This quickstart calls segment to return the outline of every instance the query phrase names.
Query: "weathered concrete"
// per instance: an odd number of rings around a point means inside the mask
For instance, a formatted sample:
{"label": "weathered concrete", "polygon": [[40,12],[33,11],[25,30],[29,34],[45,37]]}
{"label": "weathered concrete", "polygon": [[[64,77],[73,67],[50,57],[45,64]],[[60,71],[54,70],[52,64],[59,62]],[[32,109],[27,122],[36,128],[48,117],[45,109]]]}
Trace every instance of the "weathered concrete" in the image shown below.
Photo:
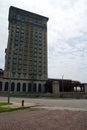
{"label": "weathered concrete", "polygon": [[87,93],[87,84],[84,84],[85,92],[86,95]]}
{"label": "weathered concrete", "polygon": [[53,94],[59,94],[59,82],[57,81],[53,81]]}

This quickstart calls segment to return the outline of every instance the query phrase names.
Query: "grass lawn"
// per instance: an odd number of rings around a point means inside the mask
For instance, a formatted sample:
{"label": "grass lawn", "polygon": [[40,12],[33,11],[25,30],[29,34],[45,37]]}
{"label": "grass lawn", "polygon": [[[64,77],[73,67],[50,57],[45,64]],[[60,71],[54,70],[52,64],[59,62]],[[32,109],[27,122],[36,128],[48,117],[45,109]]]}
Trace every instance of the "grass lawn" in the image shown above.
{"label": "grass lawn", "polygon": [[7,102],[0,102],[0,113],[3,112],[9,112],[18,110],[22,110],[30,107],[23,106],[25,107],[20,107],[14,108],[12,107],[11,109],[10,105],[12,105],[12,103],[8,104]]}
{"label": "grass lawn", "polygon": [[12,105],[12,103],[8,104],[7,102],[0,102],[0,106],[11,105]]}

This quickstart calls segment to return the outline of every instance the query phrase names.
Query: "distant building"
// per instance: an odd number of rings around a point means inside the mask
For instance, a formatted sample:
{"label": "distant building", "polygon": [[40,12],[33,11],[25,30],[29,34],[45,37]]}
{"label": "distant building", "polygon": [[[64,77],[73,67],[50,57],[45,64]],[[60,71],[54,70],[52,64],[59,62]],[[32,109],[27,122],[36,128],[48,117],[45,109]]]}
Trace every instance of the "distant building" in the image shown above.
{"label": "distant building", "polygon": [[9,19],[8,17],[9,23],[9,34],[7,47],[5,51],[6,55],[5,56],[5,62],[4,79],[5,77],[7,81],[5,82],[9,82],[8,79],[11,79],[11,90],[14,91],[19,91],[23,92],[30,91],[32,92],[44,91],[44,84],[45,84],[48,77],[47,60],[47,24],[48,18],[37,14],[33,13],[11,6],[9,10]]}
{"label": "distant building", "polygon": [[67,79],[48,79],[48,71],[47,52],[47,26],[48,18],[37,14],[33,13],[14,7],[11,6],[9,10],[9,16],[8,21],[9,19],[9,28],[8,26],[9,32],[7,48],[5,50],[5,68],[4,70],[0,69],[0,92],[3,93],[7,92],[6,93],[10,92],[16,94],[30,94],[32,93],[40,95],[41,93],[48,94],[49,97],[49,93],[55,96],[62,97],[73,96],[71,97],[83,96],[83,95],[87,97],[87,84],[81,84],[80,82]]}

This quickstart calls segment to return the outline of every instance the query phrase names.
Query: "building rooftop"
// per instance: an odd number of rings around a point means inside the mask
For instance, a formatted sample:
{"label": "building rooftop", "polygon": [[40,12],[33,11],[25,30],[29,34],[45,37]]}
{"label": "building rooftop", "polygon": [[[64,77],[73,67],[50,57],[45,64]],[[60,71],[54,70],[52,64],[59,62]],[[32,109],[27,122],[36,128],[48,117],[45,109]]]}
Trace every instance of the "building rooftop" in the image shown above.
{"label": "building rooftop", "polygon": [[13,6],[10,6],[9,11],[14,11],[18,13],[16,14],[18,14],[30,17],[34,18],[39,17],[37,18],[42,18],[47,21],[49,20],[49,18],[38,14],[34,13],[21,9],[18,8]]}

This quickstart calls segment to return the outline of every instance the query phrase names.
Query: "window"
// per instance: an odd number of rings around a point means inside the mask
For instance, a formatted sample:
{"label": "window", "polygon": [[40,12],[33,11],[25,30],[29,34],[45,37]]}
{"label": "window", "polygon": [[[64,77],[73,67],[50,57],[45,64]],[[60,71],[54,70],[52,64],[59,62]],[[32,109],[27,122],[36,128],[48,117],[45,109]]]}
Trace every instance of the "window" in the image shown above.
{"label": "window", "polygon": [[8,91],[8,82],[5,82],[5,86],[4,91]]}
{"label": "window", "polygon": [[42,88],[41,89],[41,84],[39,84],[38,89],[39,92],[41,92]]}
{"label": "window", "polygon": [[17,41],[16,43],[15,41],[14,47],[17,47],[18,45]]}
{"label": "window", "polygon": [[[22,59],[20,57],[19,59],[19,63],[21,66],[22,62]],[[19,68],[21,68],[20,66]]]}
{"label": "window", "polygon": [[21,60],[22,59],[22,55],[19,55],[19,59]]}
{"label": "window", "polygon": [[15,77],[15,73],[12,73],[12,77],[14,78]]}
{"label": "window", "polygon": [[14,91],[15,87],[15,83],[12,82],[11,85],[11,91]]}
{"label": "window", "polygon": [[42,46],[39,46],[40,51],[42,48]]}
{"label": "window", "polygon": [[43,55],[39,54],[39,58],[42,58],[42,56]]}
{"label": "window", "polygon": [[18,27],[16,30],[17,34],[19,31]]}
{"label": "window", "polygon": [[37,59],[38,58],[34,57],[34,62],[37,62]]}
{"label": "window", "polygon": [[19,55],[22,55],[22,50],[19,50]]}
{"label": "window", "polygon": [[18,29],[21,27],[18,25],[15,27]]}
{"label": "window", "polygon": [[34,60],[34,66],[38,65],[37,64],[36,60],[35,62]]}
{"label": "window", "polygon": [[22,48],[23,42],[24,41],[20,41],[21,48]]}
{"label": "window", "polygon": [[25,21],[25,17],[23,16],[21,16],[22,23],[23,22]]}
{"label": "window", "polygon": [[31,87],[31,83],[28,83],[28,92],[31,92],[32,91]]}
{"label": "window", "polygon": [[37,43],[35,43],[34,47],[37,51]]}
{"label": "window", "polygon": [[42,43],[39,39],[39,46],[42,46]]}
{"label": "window", "polygon": [[0,82],[0,91],[2,91],[2,82]]}
{"label": "window", "polygon": [[17,83],[17,92],[20,92],[20,83]]}
{"label": "window", "polygon": [[42,64],[42,61],[39,61],[39,66],[43,65]]}
{"label": "window", "polygon": [[35,72],[34,75],[34,79],[37,79],[37,76]]}
{"label": "window", "polygon": [[19,15],[17,15],[17,19],[20,20],[21,16]]}
{"label": "window", "polygon": [[17,43],[18,39],[18,36],[16,36],[15,40]]}
{"label": "window", "polygon": [[16,69],[16,64],[13,64],[12,68],[15,69]]}
{"label": "window", "polygon": [[16,33],[16,37],[18,37],[19,33],[17,31]]}
{"label": "window", "polygon": [[36,51],[34,54],[35,58],[37,55]]}
{"label": "window", "polygon": [[26,92],[26,83],[23,83],[23,89],[22,87],[23,92]]}
{"label": "window", "polygon": [[18,70],[18,78],[22,77],[21,76],[21,72],[22,71]]}
{"label": "window", "polygon": [[33,86],[33,92],[36,92],[36,83],[34,83]]}
{"label": "window", "polygon": [[37,52],[37,49],[35,47],[34,52]]}
{"label": "window", "polygon": [[23,36],[20,40],[21,43],[22,41],[22,44],[24,40]]}
{"label": "window", "polygon": [[16,64],[16,59],[13,59],[13,64]]}
{"label": "window", "polygon": [[24,30],[20,30],[22,31],[20,32],[24,34]]}
{"label": "window", "polygon": [[19,65],[18,68],[18,74],[20,75],[22,67],[22,65]]}
{"label": "window", "polygon": [[43,38],[41,37],[43,36],[39,35],[40,40]]}
{"label": "window", "polygon": [[42,39],[40,37],[39,41],[41,44]]}

